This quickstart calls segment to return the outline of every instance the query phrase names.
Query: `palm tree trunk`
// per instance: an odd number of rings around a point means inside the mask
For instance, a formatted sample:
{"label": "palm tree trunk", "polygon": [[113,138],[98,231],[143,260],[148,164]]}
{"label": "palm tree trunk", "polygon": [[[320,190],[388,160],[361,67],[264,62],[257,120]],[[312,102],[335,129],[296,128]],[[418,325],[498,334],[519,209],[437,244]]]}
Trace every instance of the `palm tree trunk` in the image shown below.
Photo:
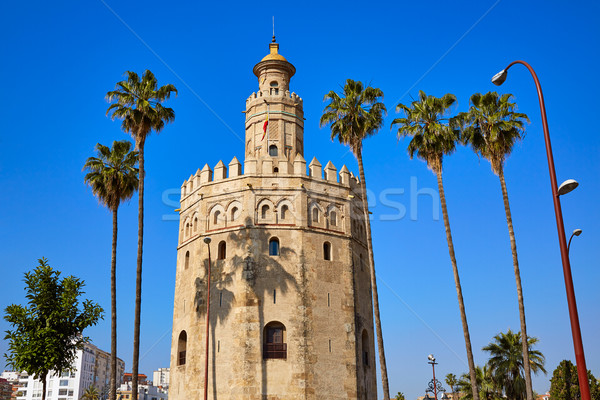
{"label": "palm tree trunk", "polygon": [[145,138],[143,134],[138,134],[137,139],[137,146],[139,154],[138,158],[139,170],[139,181],[138,194],[139,198],[138,227],[138,244],[137,261],[136,280],[135,303],[134,330],[133,356],[132,367],[132,400],[138,400],[138,381],[139,359],[140,337],[141,294],[142,284],[142,265],[143,243],[143,230],[144,226],[143,222],[144,210],[144,180],[145,176],[144,163],[144,150]]}
{"label": "palm tree trunk", "polygon": [[469,372],[472,391],[473,396],[473,400],[479,400],[479,395],[477,387],[475,367],[472,350],[468,325],[460,280],[455,255],[453,243],[447,209],[443,184],[441,169],[436,173],[441,205],[449,252],[451,260],[459,305],[467,355],[469,368]]}
{"label": "palm tree trunk", "polygon": [[116,264],[117,246],[118,220],[117,216],[118,212],[118,206],[113,208],[113,229],[112,246],[111,269],[111,350],[110,373],[110,385],[109,400],[116,400],[117,364],[117,320],[116,297]]}
{"label": "palm tree trunk", "polygon": [[500,180],[506,217],[510,239],[510,243],[511,247],[518,298],[518,304],[520,316],[521,335],[524,371],[526,386],[526,396],[527,400],[533,400],[533,394],[531,376],[530,363],[528,349],[528,345],[523,295],[520,273],[517,254],[516,241],[513,227],[508,195],[503,170],[501,167],[498,174]]}
{"label": "palm tree trunk", "polygon": [[372,245],[372,241],[366,189],[366,183],[363,165],[361,148],[356,153],[359,169],[362,201],[363,205],[363,212],[366,225],[367,247],[370,264],[370,276],[371,280],[373,304],[375,316],[375,322],[377,338],[377,343],[381,372],[384,400],[390,400],[388,378],[386,362],[380,317],[378,295],[375,270],[374,261],[374,255]]}

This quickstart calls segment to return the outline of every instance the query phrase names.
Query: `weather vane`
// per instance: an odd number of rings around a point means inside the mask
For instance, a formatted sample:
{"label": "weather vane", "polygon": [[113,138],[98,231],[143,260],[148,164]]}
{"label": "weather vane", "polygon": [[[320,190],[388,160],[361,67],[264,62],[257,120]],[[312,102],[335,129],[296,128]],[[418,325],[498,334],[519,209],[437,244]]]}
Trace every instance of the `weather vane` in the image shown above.
{"label": "weather vane", "polygon": [[273,42],[277,41],[275,39],[275,33],[274,20],[274,16],[272,17],[273,33],[272,42]]}

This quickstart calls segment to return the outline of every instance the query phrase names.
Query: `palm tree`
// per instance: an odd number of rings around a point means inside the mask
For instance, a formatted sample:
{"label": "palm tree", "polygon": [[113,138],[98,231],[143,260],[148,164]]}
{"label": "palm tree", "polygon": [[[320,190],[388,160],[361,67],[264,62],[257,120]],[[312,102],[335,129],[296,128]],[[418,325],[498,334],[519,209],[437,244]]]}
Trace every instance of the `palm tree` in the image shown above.
{"label": "palm tree", "polygon": [[117,364],[117,321],[116,298],[116,268],[117,234],[118,229],[117,218],[118,209],[121,203],[131,198],[138,186],[138,171],[136,167],[138,152],[131,151],[131,143],[127,141],[114,141],[111,149],[99,143],[96,145],[97,157],[88,158],[83,168],[87,173],[84,179],[85,183],[91,187],[93,193],[98,199],[100,203],[104,205],[112,212],[113,224],[111,267],[111,354],[110,377],[110,400],[116,400]]}
{"label": "palm tree", "polygon": [[84,391],[84,392],[80,398],[80,400],[99,400],[100,396],[95,386],[92,385]]}
{"label": "palm tree", "polygon": [[[478,391],[480,398],[487,400],[502,400],[502,390],[498,385],[488,365],[482,366],[484,367],[476,366],[476,379]],[[465,394],[460,399],[467,400],[472,399],[472,393],[469,392],[470,386],[470,379],[468,374],[463,374],[460,380],[457,381],[457,390]]]}
{"label": "palm tree", "polygon": [[[496,380],[503,388],[505,394],[509,400],[523,400],[526,396],[526,392],[525,381],[523,376],[524,368],[524,359],[522,350],[521,335],[518,333],[514,333],[509,329],[507,333],[500,333],[494,337],[494,341],[481,349],[490,353],[490,357],[488,364]],[[539,340],[534,337],[528,337],[527,341],[527,345],[531,370],[536,374],[540,371],[546,373],[544,366],[545,358],[539,350],[532,350],[532,348]]]}
{"label": "palm tree", "polygon": [[341,144],[348,145],[357,159],[359,168],[362,206],[366,228],[367,244],[370,266],[370,274],[379,358],[381,371],[384,400],[390,400],[388,379],[381,325],[371,232],[369,214],[366,193],[366,182],[363,164],[362,151],[362,144],[363,140],[375,134],[383,125],[383,118],[386,113],[386,106],[379,101],[383,98],[383,92],[379,89],[368,86],[364,87],[363,82],[347,79],[341,94],[331,91],[324,96],[324,101],[330,101],[324,110],[320,120],[320,127],[329,125],[331,130],[331,140],[338,139]]}
{"label": "palm tree", "polygon": [[459,139],[459,131],[450,126],[454,124],[445,117],[449,108],[456,102],[456,97],[452,94],[447,94],[440,98],[426,95],[424,91],[419,91],[419,99],[412,102],[410,106],[399,103],[395,111],[402,111],[406,117],[394,119],[391,126],[399,125],[397,134],[399,139],[407,136],[412,137],[408,147],[408,152],[411,159],[415,155],[425,161],[430,169],[436,174],[448,246],[454,277],[461,317],[467,354],[472,392],[474,400],[479,400],[476,383],[475,369],[469,332],[462,292],[446,205],[442,176],[442,166],[443,156],[455,152],[456,144]]}
{"label": "palm tree", "polygon": [[139,348],[140,328],[141,298],[142,269],[144,200],[144,180],[145,176],[144,163],[144,146],[147,137],[153,129],[157,133],[163,129],[166,123],[172,122],[175,117],[174,111],[170,108],[163,107],[162,102],[170,98],[172,92],[178,93],[176,89],[171,83],[158,88],[156,77],[147,69],[140,80],[136,72],[126,71],[127,79],[116,84],[116,90],[107,93],[107,100],[112,103],[107,110],[113,120],[117,118],[122,120],[122,129],[126,132],[131,134],[135,141],[136,149],[138,151],[139,181],[138,193],[139,197],[138,232],[138,241],[135,304],[133,356],[132,369],[132,398],[137,399],[138,389]]}
{"label": "palm tree", "polygon": [[448,373],[445,378],[445,380],[446,384],[450,387],[451,391],[451,393],[454,393],[455,392],[455,388],[457,385],[458,381],[456,375],[452,373]]}
{"label": "palm tree", "polygon": [[476,154],[490,161],[493,172],[499,177],[500,181],[511,247],[518,298],[518,302],[523,348],[527,400],[533,400],[533,390],[526,342],[527,332],[523,296],[516,244],[508,195],[503,170],[507,156],[511,153],[515,143],[523,138],[525,121],[529,121],[527,115],[515,112],[516,104],[511,102],[512,94],[504,94],[500,96],[495,92],[489,92],[483,95],[478,92],[470,97],[471,106],[468,112],[459,114],[458,118],[463,126],[462,141],[466,144],[470,145]]}

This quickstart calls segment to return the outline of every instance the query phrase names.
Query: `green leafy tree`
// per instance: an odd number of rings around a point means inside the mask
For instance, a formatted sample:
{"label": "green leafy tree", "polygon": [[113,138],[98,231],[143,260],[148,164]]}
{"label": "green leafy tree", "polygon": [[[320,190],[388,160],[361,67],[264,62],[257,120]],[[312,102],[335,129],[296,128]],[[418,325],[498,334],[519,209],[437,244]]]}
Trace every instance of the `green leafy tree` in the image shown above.
{"label": "green leafy tree", "polygon": [[[551,400],[577,400],[581,399],[577,368],[570,360],[562,360],[553,372],[553,375],[550,381],[551,382],[550,391],[549,390]],[[589,383],[591,399],[594,400],[600,400],[600,383],[589,370],[587,372]]]}
{"label": "green leafy tree", "polygon": [[470,145],[477,155],[486,159],[491,163],[492,171],[499,177],[504,205],[512,255],[519,307],[522,349],[524,356],[524,371],[527,400],[534,400],[530,367],[527,355],[525,311],[516,242],[504,172],[504,166],[506,159],[511,153],[516,142],[520,141],[525,135],[524,126],[529,120],[526,114],[516,113],[516,104],[511,101],[513,96],[509,94],[500,95],[494,91],[483,94],[477,93],[472,95],[470,99],[471,106],[468,112],[459,114],[458,118],[463,126],[462,139],[463,143]]}
{"label": "green leafy tree", "polygon": [[128,141],[115,141],[111,148],[98,143],[96,147],[97,156],[88,158],[83,168],[87,173],[84,179],[85,183],[91,187],[94,195],[98,198],[99,202],[108,208],[112,213],[113,227],[111,265],[111,350],[110,377],[110,400],[116,400],[117,370],[117,320],[116,297],[116,266],[117,246],[118,220],[117,216],[119,207],[122,202],[130,199],[137,188],[139,183],[138,176],[138,170],[136,166],[138,153],[131,150],[132,144]]}
{"label": "green leafy tree", "polygon": [[65,371],[73,371],[73,363],[77,352],[89,338],[83,336],[84,329],[95,324],[102,318],[103,310],[100,306],[90,300],[85,300],[80,303],[80,296],[84,294],[84,282],[76,277],[70,276],[60,279],[60,272],[52,269],[45,258],[38,260],[39,264],[32,272],[25,273],[27,306],[11,304],[6,308],[4,318],[14,329],[6,331],[5,341],[7,339],[9,353],[4,355],[8,365],[18,371],[26,371],[35,378],[41,380],[43,385],[42,400],[46,399],[46,379],[51,370],[59,374]]}
{"label": "green leafy tree", "polygon": [[445,380],[446,384],[450,387],[451,391],[451,393],[454,393],[455,391],[455,387],[457,386],[458,380],[455,374],[451,373],[448,373],[445,378]]}
{"label": "green leafy tree", "polygon": [[126,71],[127,79],[117,83],[115,90],[107,93],[107,101],[112,102],[107,111],[107,115],[110,114],[112,119],[122,119],[122,130],[131,134],[135,141],[136,148],[138,152],[139,181],[138,192],[139,197],[138,210],[138,242],[135,299],[134,334],[132,372],[132,398],[137,399],[138,389],[139,353],[140,329],[141,299],[144,212],[144,181],[145,177],[144,160],[144,148],[147,137],[152,131],[159,132],[164,128],[165,124],[174,121],[175,113],[171,108],[164,107],[161,103],[170,98],[172,92],[177,93],[176,88],[171,84],[158,87],[157,81],[152,71],[146,70],[141,78],[134,72]]}
{"label": "green leafy tree", "polygon": [[581,399],[576,366],[569,360],[562,360],[553,372],[553,375],[550,381],[551,385],[549,391],[551,400],[577,400]]}
{"label": "green leafy tree", "polygon": [[370,274],[377,339],[382,381],[384,400],[390,400],[388,379],[382,332],[379,305],[369,213],[367,201],[366,182],[362,156],[363,140],[375,134],[383,125],[383,118],[386,113],[386,106],[381,102],[384,93],[379,89],[368,86],[364,87],[364,83],[347,79],[341,94],[331,91],[324,96],[324,101],[329,101],[323,112],[320,121],[320,126],[330,126],[332,140],[337,138],[343,145],[348,145],[357,159],[359,168],[363,215],[366,225],[367,247],[369,258]]}
{"label": "green leafy tree", "polygon": [[[488,363],[496,381],[503,388],[505,396],[510,400],[522,400],[526,398],[526,389],[524,375],[524,367],[523,356],[520,333],[514,333],[509,329],[507,333],[500,333],[494,337],[494,341],[481,349],[490,352],[490,357]],[[539,371],[546,373],[544,366],[545,358],[539,350],[533,350],[532,347],[538,343],[538,339],[534,337],[528,337],[528,352],[531,369],[536,375]]]}
{"label": "green leafy tree", "polygon": [[402,392],[398,392],[396,396],[395,395],[394,400],[406,400],[405,397],[405,396]]}
{"label": "green leafy tree", "polygon": [[408,152],[411,159],[415,155],[426,162],[428,167],[433,171],[437,179],[449,253],[453,270],[466,348],[473,399],[479,400],[475,379],[475,369],[468,325],[454,248],[446,204],[442,175],[442,165],[443,157],[454,152],[460,136],[458,130],[453,128],[454,123],[446,117],[449,109],[456,101],[456,97],[452,94],[447,94],[440,98],[426,95],[424,91],[419,91],[419,99],[412,102],[410,106],[399,103],[395,111],[404,113],[405,117],[393,119],[392,128],[398,125],[397,138],[412,137],[408,147]]}
{"label": "green leafy tree", "polygon": [[98,391],[95,386],[92,385],[86,389],[80,398],[80,400],[98,400],[100,399],[100,395]]}

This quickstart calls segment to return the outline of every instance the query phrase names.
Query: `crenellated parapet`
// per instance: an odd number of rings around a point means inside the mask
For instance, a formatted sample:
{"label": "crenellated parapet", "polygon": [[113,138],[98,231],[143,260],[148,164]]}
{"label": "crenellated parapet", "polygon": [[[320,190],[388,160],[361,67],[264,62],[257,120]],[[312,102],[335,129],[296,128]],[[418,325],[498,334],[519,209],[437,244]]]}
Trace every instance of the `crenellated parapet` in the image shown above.
{"label": "crenellated parapet", "polygon": [[330,160],[323,169],[320,162],[314,157],[309,165],[307,170],[306,162],[302,156],[298,156],[292,163],[279,163],[279,169],[274,171],[273,160],[267,159],[256,159],[251,157],[246,159],[243,168],[237,157],[233,157],[227,168],[221,159],[212,170],[207,163],[193,175],[183,182],[181,188],[181,201],[185,199],[203,186],[221,182],[225,183],[229,180],[247,177],[261,177],[280,178],[299,177],[311,179],[317,182],[325,182],[348,188],[352,191],[360,190],[359,178],[349,171],[345,164],[339,171]]}

